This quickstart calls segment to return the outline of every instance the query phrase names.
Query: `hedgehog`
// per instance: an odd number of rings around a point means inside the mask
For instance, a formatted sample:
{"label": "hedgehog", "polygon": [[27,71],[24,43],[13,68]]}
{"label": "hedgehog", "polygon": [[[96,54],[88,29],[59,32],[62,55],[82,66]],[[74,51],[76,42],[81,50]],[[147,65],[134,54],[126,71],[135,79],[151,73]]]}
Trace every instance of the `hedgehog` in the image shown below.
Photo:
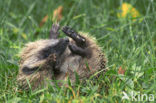
{"label": "hedgehog", "polygon": [[104,54],[101,49],[97,44],[96,39],[89,35],[89,34],[82,32],[77,32],[68,26],[65,26],[61,29],[67,37],[62,38],[58,38],[59,34],[60,27],[59,24],[53,24],[51,29],[50,32],[50,38],[48,39],[42,40],[38,40],[34,42],[31,42],[25,45],[20,54],[19,71],[17,77],[17,82],[20,88],[27,90],[31,88],[33,90],[34,90],[38,88],[45,87],[49,84],[51,85],[55,85],[54,80],[59,82],[57,82],[59,86],[66,85],[67,85],[67,80],[70,80],[71,84],[74,84],[76,80],[76,75],[78,75],[80,81],[82,81],[87,78],[88,78],[95,73],[99,71],[106,71],[106,59]]}

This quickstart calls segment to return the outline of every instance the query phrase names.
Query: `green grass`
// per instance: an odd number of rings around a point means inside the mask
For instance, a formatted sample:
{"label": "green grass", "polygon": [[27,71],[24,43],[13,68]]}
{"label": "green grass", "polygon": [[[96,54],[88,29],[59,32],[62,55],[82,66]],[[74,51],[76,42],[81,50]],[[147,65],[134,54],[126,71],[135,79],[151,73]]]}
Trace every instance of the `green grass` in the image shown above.
{"label": "green grass", "polygon": [[[17,102],[26,103],[39,102],[43,103],[48,102],[56,102],[60,103],[65,102],[73,103],[80,102],[84,103],[89,102],[97,102],[114,103],[127,102],[131,103],[131,101],[121,99],[123,95],[122,92],[125,91],[128,95],[132,91],[136,92],[140,92],[140,94],[155,94],[155,102],[156,100],[156,27],[156,4],[155,0],[67,0],[69,1],[56,0],[0,0],[0,102],[16,103]],[[97,79],[92,79],[90,78],[86,80],[86,84],[76,84],[75,88],[56,87],[56,88],[51,87],[34,92],[19,91],[16,82],[16,76],[18,72],[18,64],[19,58],[17,54],[21,49],[25,43],[36,40],[41,39],[48,38],[50,28],[53,22],[49,20],[42,29],[39,29],[38,25],[42,18],[47,14],[51,15],[54,9],[60,5],[64,7],[62,22],[61,20],[60,25],[68,25],[72,27],[76,30],[87,32],[96,37],[100,46],[101,46],[103,50],[106,55],[108,62],[107,66],[109,70],[104,76],[102,75]],[[119,19],[116,15],[119,11],[119,7],[123,1],[126,1],[135,7],[141,13],[141,17],[134,21],[129,19],[123,20]],[[118,70],[120,66],[126,70],[125,75],[119,75]],[[40,32],[36,37],[35,32],[39,30]],[[22,37],[24,32],[28,38]]]}

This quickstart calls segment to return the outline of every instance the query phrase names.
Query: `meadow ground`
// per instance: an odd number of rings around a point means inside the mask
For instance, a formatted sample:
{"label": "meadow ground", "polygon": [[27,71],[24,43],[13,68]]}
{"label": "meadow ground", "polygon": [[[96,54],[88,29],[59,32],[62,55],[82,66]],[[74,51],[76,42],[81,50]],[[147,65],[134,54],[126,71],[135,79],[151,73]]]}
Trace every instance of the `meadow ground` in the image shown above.
{"label": "meadow ground", "polygon": [[[130,100],[122,100],[123,91],[130,96],[132,92],[137,93],[136,96],[135,101],[141,101],[140,96],[147,93],[147,101],[152,100],[151,94],[153,94],[156,102],[156,27],[156,4],[155,0],[67,0],[69,1],[56,0],[0,0],[0,102],[16,103],[18,102],[27,103],[38,102],[42,103],[51,102],[55,102],[60,103],[65,102],[72,103],[80,102],[84,103],[89,102],[102,102],[109,103],[132,102],[134,99],[130,97]],[[86,84],[76,84],[75,88],[56,87],[56,88],[51,87],[34,92],[30,91],[31,92],[20,91],[15,83],[16,81],[16,76],[18,72],[18,64],[19,58],[17,54],[21,49],[25,43],[36,40],[41,39],[48,38],[50,28],[53,22],[49,19],[41,29],[38,26],[41,20],[47,13],[50,17],[54,9],[61,5],[63,6],[63,17],[59,25],[69,25],[75,29],[81,31],[88,32],[92,35],[97,38],[99,44],[106,55],[108,62],[107,66],[110,70],[104,76],[100,75],[98,79],[89,78],[86,80]],[[123,18],[117,14],[121,12],[118,8],[124,3],[122,2],[127,2],[137,9],[139,13],[139,17],[135,19],[130,16]],[[119,67],[121,71],[125,69],[125,73],[122,74],[119,70]],[[146,102],[146,98],[144,97],[142,102]],[[34,33],[39,32],[37,35]]]}

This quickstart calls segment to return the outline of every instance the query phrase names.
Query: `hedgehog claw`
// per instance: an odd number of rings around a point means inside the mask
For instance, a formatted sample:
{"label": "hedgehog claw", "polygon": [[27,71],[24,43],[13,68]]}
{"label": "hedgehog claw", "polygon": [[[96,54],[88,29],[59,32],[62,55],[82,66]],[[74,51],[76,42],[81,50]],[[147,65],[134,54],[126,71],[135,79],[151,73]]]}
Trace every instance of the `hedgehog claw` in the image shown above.
{"label": "hedgehog claw", "polygon": [[50,39],[57,39],[57,38],[59,34],[59,32],[58,32],[60,28],[59,24],[53,24],[51,29],[50,32]]}
{"label": "hedgehog claw", "polygon": [[86,41],[84,37],[83,37],[71,28],[67,26],[66,26],[62,28],[62,30],[66,35],[70,37],[75,41],[78,46],[80,46],[84,45]]}

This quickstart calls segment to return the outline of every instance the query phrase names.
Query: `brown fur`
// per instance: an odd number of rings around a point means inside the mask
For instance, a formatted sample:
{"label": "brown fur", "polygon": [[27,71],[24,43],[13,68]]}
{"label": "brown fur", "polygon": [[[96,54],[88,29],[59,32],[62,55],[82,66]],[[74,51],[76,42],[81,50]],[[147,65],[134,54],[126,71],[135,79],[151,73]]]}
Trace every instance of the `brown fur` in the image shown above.
{"label": "brown fur", "polygon": [[[81,81],[86,78],[91,76],[93,74],[101,70],[106,70],[106,66],[105,68],[106,62],[106,58],[105,60],[104,55],[102,52],[100,48],[97,44],[95,39],[84,33],[80,32],[80,33],[86,40],[87,47],[85,48],[90,57],[82,57],[78,55],[70,55],[72,54],[69,48],[67,47],[63,55],[59,59],[63,60],[62,61],[60,69],[60,72],[55,74],[52,70],[51,64],[56,60],[55,55],[52,54],[46,59],[38,62],[37,57],[38,53],[38,49],[39,50],[43,48],[48,46],[46,45],[50,45],[49,42],[49,40],[41,40],[34,42],[28,43],[25,47],[21,53],[21,57],[19,73],[17,77],[17,81],[20,86],[24,89],[28,89],[30,83],[30,86],[33,90],[40,87],[45,86],[49,83],[53,84],[52,80],[55,78],[56,80],[60,80],[59,85],[62,85],[64,82],[66,85],[67,76],[71,80],[71,84],[75,82],[75,73],[76,71],[79,76],[80,81]],[[38,66],[40,66],[40,70],[30,75],[27,75],[23,73],[21,69],[24,65],[27,65],[31,67]],[[70,40],[70,42],[75,43],[73,40]]]}

